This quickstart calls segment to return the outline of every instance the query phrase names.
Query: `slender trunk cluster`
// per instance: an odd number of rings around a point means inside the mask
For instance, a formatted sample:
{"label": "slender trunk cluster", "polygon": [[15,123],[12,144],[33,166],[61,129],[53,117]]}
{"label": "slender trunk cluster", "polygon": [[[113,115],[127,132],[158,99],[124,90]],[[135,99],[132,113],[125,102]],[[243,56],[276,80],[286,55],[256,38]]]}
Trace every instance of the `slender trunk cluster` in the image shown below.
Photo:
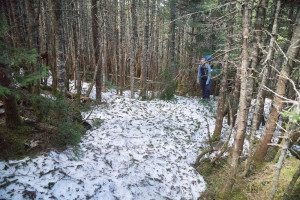
{"label": "slender trunk cluster", "polygon": [[254,161],[258,164],[263,161],[269,147],[268,143],[270,143],[276,128],[279,116],[282,111],[283,107],[283,96],[285,96],[285,92],[288,80],[292,70],[294,60],[298,54],[300,46],[300,9],[298,9],[297,17],[296,26],[293,32],[292,41],[291,39],[291,44],[288,49],[286,55],[287,59],[284,62],[278,78],[278,81],[276,87],[275,95],[273,100],[272,105],[270,112],[269,117],[266,123],[263,135],[257,148],[254,154]]}
{"label": "slender trunk cluster", "polygon": [[257,128],[259,126],[260,122],[259,118],[261,114],[261,106],[263,109],[264,103],[264,94],[265,88],[267,85],[267,81],[269,72],[274,56],[274,47],[278,32],[278,19],[280,11],[281,6],[281,2],[282,1],[278,0],[276,10],[276,12],[273,24],[272,33],[272,38],[271,36],[268,52],[266,59],[263,63],[262,77],[261,83],[258,89],[258,92],[254,111],[252,121],[250,132],[250,144],[248,152],[248,158],[246,162],[245,169],[243,175],[246,176],[251,165],[253,152],[254,140]]}

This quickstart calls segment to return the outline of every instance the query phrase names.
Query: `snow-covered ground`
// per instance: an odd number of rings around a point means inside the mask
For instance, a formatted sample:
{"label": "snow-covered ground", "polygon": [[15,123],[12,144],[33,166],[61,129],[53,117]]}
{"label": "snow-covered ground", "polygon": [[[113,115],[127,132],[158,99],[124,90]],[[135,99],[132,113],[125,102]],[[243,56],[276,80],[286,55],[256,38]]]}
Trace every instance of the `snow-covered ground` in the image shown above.
{"label": "snow-covered ground", "polygon": [[[140,101],[137,92],[134,99],[129,98],[130,94],[127,90],[123,96],[118,96],[114,90],[102,93],[103,103],[82,114],[94,127],[84,135],[80,144],[60,153],[53,151],[33,159],[27,158],[17,161],[0,162],[0,199],[97,199],[101,200],[120,199],[124,200],[177,199],[197,199],[206,188],[203,177],[197,173],[191,165],[204,148],[208,147],[208,128],[211,134],[214,129],[215,117],[217,102],[212,100],[208,103],[199,101],[199,98],[177,96],[175,101],[168,102],[156,99],[151,101]],[[264,112],[267,118],[272,101],[267,99]],[[228,132],[228,126],[225,119],[222,140],[226,139]],[[247,155],[249,143],[245,138],[243,156]],[[253,108],[249,114],[247,133],[249,135],[249,127],[251,123]],[[263,131],[262,125],[255,135],[259,138]],[[83,94],[88,90],[88,83],[83,83]],[[90,97],[95,100],[95,86],[91,93]],[[72,92],[76,92],[72,80],[70,86]],[[205,156],[214,157],[218,152]],[[49,94],[47,98],[56,99]],[[233,142],[233,133],[229,144]],[[276,135],[280,132],[278,128]]]}
{"label": "snow-covered ground", "polygon": [[[38,199],[98,199],[102,200],[119,199],[125,200],[172,199],[197,199],[206,187],[202,176],[198,174],[191,165],[203,148],[207,147],[207,121],[211,133],[214,128],[214,117],[216,102],[204,103],[199,102],[199,98],[176,97],[177,101],[168,102],[160,100],[144,101],[129,98],[129,92],[123,96],[116,95],[114,91],[109,91],[102,94],[104,103],[83,114],[84,117],[88,117],[90,122],[102,126],[94,126],[92,130],[88,131],[77,148],[72,148],[60,153],[53,151],[33,159],[29,158],[17,161],[0,162],[0,186],[0,199],[30,199],[34,197]],[[6,182],[10,184],[3,186]]]}

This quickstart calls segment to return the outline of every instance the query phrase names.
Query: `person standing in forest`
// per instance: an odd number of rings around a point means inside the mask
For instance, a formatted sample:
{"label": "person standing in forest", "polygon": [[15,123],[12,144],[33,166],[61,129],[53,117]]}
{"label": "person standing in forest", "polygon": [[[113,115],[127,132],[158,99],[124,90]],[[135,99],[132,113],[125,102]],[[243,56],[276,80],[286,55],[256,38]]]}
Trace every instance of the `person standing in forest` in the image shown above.
{"label": "person standing in forest", "polygon": [[211,70],[212,72],[211,67],[208,61],[211,58],[208,56],[203,56],[201,59],[200,63],[198,67],[197,84],[200,84],[200,77],[201,79],[201,83],[202,93],[203,99],[209,99],[210,95],[210,88]]}

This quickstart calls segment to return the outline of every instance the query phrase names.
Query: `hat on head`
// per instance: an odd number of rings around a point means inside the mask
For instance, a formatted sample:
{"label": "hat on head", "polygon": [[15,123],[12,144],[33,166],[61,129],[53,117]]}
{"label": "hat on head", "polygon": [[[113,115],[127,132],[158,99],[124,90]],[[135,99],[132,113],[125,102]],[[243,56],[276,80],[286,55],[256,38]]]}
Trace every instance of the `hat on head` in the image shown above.
{"label": "hat on head", "polygon": [[207,60],[211,60],[212,58],[212,56],[210,55],[204,55],[203,58],[205,58]]}

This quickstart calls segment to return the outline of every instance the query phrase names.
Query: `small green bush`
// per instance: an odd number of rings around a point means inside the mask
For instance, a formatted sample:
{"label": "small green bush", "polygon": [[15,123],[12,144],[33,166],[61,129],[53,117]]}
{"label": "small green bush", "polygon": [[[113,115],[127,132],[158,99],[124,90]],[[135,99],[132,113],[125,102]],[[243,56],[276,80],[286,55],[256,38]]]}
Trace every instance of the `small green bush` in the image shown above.
{"label": "small green bush", "polygon": [[166,69],[162,74],[160,79],[162,80],[160,81],[164,83],[162,92],[160,93],[159,98],[162,100],[170,100],[174,99],[175,93],[177,88],[177,84],[175,80],[172,78],[172,74],[170,73],[169,69]]}
{"label": "small green bush", "polygon": [[66,122],[62,124],[61,123],[59,137],[57,138],[61,139],[60,141],[66,144],[69,144],[74,145],[80,142],[83,130],[83,127],[80,125],[76,123],[75,124],[70,122]]}
{"label": "small green bush", "polygon": [[44,122],[52,125],[53,126],[58,127],[58,131],[54,137],[55,142],[58,147],[70,144],[74,145],[80,142],[81,137],[84,132],[84,128],[81,124],[82,120],[80,112],[76,107],[62,99],[58,98],[54,100],[41,96],[37,95],[31,98],[32,107],[34,108],[35,113],[37,117],[40,122]]}

